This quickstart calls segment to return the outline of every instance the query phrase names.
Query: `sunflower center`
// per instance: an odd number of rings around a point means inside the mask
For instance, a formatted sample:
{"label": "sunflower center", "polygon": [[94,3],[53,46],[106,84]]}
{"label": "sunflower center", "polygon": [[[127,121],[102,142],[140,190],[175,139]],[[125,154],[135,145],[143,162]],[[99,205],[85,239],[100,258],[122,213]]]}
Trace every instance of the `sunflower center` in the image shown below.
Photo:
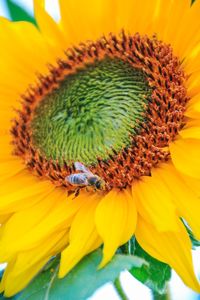
{"label": "sunflower center", "polygon": [[182,64],[174,54],[171,46],[160,41],[155,37],[142,36],[138,33],[130,36],[123,31],[118,35],[111,34],[107,37],[103,37],[94,42],[90,41],[66,50],[64,58],[57,61],[57,66],[49,66],[49,74],[45,76],[38,76],[38,85],[29,89],[22,97],[24,101],[11,130],[16,154],[23,158],[28,168],[38,175],[49,179],[59,186],[65,186],[68,191],[74,191],[76,187],[73,183],[67,180],[68,176],[78,172],[75,161],[85,165],[104,182],[107,190],[114,188],[125,188],[132,185],[135,180],[143,176],[150,176],[152,168],[170,159],[170,153],[167,149],[171,141],[175,140],[179,131],[185,124],[184,112],[188,99],[186,87],[186,77],[182,69]]}
{"label": "sunflower center", "polygon": [[135,135],[139,128],[139,124],[143,121],[145,108],[151,94],[151,90],[147,81],[146,76],[142,70],[135,68],[128,63],[118,58],[113,58],[105,57],[103,60],[88,64],[82,69],[80,69],[74,74],[69,75],[60,85],[61,86],[43,99],[35,109],[31,123],[32,137],[34,146],[48,159],[58,160],[62,164],[63,160],[69,162],[80,161],[88,165],[97,163],[97,158],[106,159],[113,151],[118,151],[130,144],[130,135]]}

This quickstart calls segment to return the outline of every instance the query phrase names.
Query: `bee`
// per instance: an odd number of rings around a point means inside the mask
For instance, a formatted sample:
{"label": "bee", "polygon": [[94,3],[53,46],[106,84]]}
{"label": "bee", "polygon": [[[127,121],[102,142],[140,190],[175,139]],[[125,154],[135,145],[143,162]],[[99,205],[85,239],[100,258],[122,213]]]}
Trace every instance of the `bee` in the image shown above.
{"label": "bee", "polygon": [[77,186],[78,188],[82,187],[86,187],[91,186],[93,187],[95,191],[98,190],[104,190],[105,188],[105,181],[101,178],[93,173],[81,163],[79,162],[75,162],[74,165],[76,171],[81,171],[81,173],[75,173],[70,175],[66,177],[66,181],[72,185]]}

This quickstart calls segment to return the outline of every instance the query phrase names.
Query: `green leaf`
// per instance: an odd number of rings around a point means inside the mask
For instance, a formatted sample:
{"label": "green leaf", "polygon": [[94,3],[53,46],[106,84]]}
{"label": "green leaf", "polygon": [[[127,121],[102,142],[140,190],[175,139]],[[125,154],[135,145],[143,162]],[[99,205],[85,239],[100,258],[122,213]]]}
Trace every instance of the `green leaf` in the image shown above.
{"label": "green leaf", "polygon": [[10,16],[12,21],[27,21],[33,23],[35,25],[36,25],[36,21],[35,20],[28,12],[18,5],[11,0],[5,0]]}
{"label": "green leaf", "polygon": [[59,258],[57,257],[53,259],[52,259],[37,276],[33,280],[18,296],[17,300],[34,300],[32,299],[43,300],[44,300],[49,298],[44,298],[48,290],[51,285],[51,283],[55,278],[57,275],[57,273],[59,265]]}
{"label": "green leaf", "polygon": [[200,241],[195,238],[193,233],[187,225],[185,225],[186,228],[189,235],[190,239],[192,243],[192,248],[195,249],[195,248],[200,246]]}
{"label": "green leaf", "polygon": [[144,261],[141,259],[136,257],[118,254],[114,257],[110,263],[101,270],[97,270],[99,264],[102,256],[101,250],[97,250],[83,259],[64,279],[57,279],[57,274],[59,266],[59,262],[57,258],[50,268],[40,273],[24,291],[18,296],[17,300],[65,300],[63,299],[72,300],[84,300],[91,296],[99,287],[108,282],[113,282],[123,270],[130,269],[134,266],[140,269]]}
{"label": "green leaf", "polygon": [[151,289],[161,294],[165,292],[166,288],[166,284],[169,280],[171,276],[171,271],[170,267],[166,264],[159,261],[152,257],[141,248],[139,244],[135,240],[135,249],[134,254],[146,261],[147,264],[144,264],[139,268],[132,267],[129,271],[132,275]]}
{"label": "green leaf", "polygon": [[187,223],[184,219],[181,219],[181,220],[183,223],[185,227],[190,238],[192,245],[192,247],[195,251],[195,248],[200,246],[200,241],[196,239],[192,231]]}

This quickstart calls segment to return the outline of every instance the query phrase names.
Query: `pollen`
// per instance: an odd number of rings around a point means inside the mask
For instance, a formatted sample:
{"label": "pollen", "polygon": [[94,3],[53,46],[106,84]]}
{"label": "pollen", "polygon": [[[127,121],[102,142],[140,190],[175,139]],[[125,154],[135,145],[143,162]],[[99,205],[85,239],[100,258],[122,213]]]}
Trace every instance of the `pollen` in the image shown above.
{"label": "pollen", "polygon": [[74,162],[79,161],[88,167],[92,173],[97,175],[105,181],[107,189],[118,188],[123,189],[142,176],[150,176],[152,168],[171,158],[168,149],[169,142],[173,141],[185,123],[183,115],[188,98],[185,86],[186,77],[181,67],[181,63],[173,53],[171,46],[160,41],[154,36],[129,35],[122,31],[119,35],[104,36],[95,42],[87,42],[66,50],[66,59],[57,61],[57,66],[49,66],[49,75],[45,77],[41,75],[38,76],[39,82],[37,86],[28,90],[22,97],[22,107],[19,111],[12,128],[13,142],[15,146],[15,154],[21,156],[28,168],[39,176],[48,178],[58,186],[64,186],[69,190],[73,188],[64,179],[74,172]]}

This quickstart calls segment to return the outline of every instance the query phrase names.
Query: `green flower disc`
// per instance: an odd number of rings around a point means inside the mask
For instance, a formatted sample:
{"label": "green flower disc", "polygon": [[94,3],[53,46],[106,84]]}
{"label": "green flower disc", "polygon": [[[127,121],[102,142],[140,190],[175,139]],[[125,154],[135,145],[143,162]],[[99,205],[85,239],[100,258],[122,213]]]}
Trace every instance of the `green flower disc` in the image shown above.
{"label": "green flower disc", "polygon": [[136,134],[135,129],[139,129],[139,124],[144,118],[145,108],[151,96],[151,89],[148,84],[146,76],[142,70],[134,68],[128,63],[116,58],[110,58],[106,57],[101,61],[86,65],[84,69],[77,70],[75,74],[67,76],[62,82],[59,87],[43,99],[35,109],[31,123],[33,145],[48,159],[58,160],[61,164],[65,161],[70,164],[76,161],[80,161],[86,165],[97,164],[97,158],[106,159],[113,153],[113,149],[118,152],[125,146],[130,145],[130,136]]}

